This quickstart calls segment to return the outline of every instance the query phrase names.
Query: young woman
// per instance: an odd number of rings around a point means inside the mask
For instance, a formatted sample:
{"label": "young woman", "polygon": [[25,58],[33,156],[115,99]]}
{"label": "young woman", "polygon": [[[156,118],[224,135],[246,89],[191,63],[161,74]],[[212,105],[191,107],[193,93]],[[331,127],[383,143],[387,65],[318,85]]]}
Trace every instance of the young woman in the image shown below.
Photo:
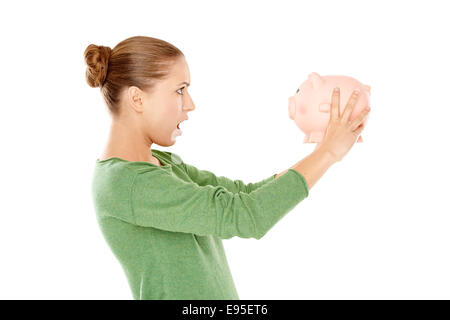
{"label": "young woman", "polygon": [[173,45],[155,38],[139,36],[126,39],[113,48],[91,44],[85,49],[86,79],[90,87],[99,87],[112,117],[112,123],[108,142],[102,156],[96,160],[92,186],[92,194],[98,223],[107,243],[125,271],[134,299],[239,299],[221,240],[233,237],[260,239],[286,214],[308,195],[313,186],[333,163],[342,159],[356,141],[363,128],[362,124],[368,112],[362,112],[359,117],[348,121],[358,96],[356,91],[350,98],[342,115],[339,110],[339,90],[333,92],[329,125],[325,137],[312,153],[284,171],[254,183],[245,184],[240,180],[232,180],[186,163],[177,154],[151,148],[153,143],[162,146],[172,146],[180,133],[179,124],[188,119],[188,112],[196,109],[188,90],[190,79],[189,69],[183,53]]}

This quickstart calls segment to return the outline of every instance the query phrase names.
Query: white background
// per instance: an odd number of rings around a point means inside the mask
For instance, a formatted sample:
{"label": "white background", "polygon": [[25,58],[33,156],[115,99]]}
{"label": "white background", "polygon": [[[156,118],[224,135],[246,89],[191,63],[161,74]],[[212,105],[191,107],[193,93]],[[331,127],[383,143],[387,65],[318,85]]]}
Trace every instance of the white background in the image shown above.
{"label": "white background", "polygon": [[192,75],[190,91],[197,108],[182,125],[183,133],[172,147],[152,146],[156,149],[176,152],[185,162],[230,178],[253,182],[283,171],[310,153],[316,145],[303,143],[303,134],[288,117],[287,100],[310,73],[347,75],[371,86],[371,117],[362,135],[365,143],[357,143],[342,161],[332,166],[310,191],[310,195],[283,218],[261,240],[236,238],[223,241],[240,299],[450,299],[450,236],[449,175],[450,60],[448,7],[446,1],[155,1],[27,1],[2,2],[0,10],[1,44],[1,146],[0,299],[133,299],[124,272],[103,238],[96,221],[90,191],[90,184],[95,161],[103,152],[111,122],[99,88],[90,88],[85,81],[84,49],[91,43],[113,47],[126,38],[138,35],[152,36],[170,42],[184,52]]}

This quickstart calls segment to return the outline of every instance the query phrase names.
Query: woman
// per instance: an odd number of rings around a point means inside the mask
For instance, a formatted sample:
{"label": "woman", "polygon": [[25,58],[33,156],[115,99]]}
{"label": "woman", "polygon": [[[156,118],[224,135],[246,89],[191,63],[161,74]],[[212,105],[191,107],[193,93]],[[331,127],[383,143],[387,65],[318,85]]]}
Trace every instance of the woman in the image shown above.
{"label": "woman", "polygon": [[90,45],[85,49],[86,79],[90,87],[99,87],[112,117],[112,124],[108,142],[101,158],[97,158],[92,185],[92,194],[98,222],[106,241],[125,271],[134,299],[239,299],[221,241],[235,236],[260,239],[286,214],[308,195],[309,191],[326,170],[348,152],[363,129],[362,124],[367,111],[349,123],[349,117],[357,98],[355,93],[350,99],[341,118],[339,110],[339,91],[334,92],[330,121],[325,137],[312,153],[280,174],[275,174],[255,183],[244,184],[242,180],[232,180],[183,162],[175,153],[150,148],[153,143],[163,146],[172,146],[180,133],[179,124],[188,119],[188,112],[194,110],[195,106],[188,92],[190,74],[184,55],[180,50],[165,41],[149,37],[137,36],[122,41],[113,49],[103,46]]}

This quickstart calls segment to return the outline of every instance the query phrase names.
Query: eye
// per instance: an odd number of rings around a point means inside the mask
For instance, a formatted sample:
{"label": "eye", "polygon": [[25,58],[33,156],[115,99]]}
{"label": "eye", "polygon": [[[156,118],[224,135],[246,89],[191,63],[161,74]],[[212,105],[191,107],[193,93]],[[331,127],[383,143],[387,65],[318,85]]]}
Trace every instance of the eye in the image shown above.
{"label": "eye", "polygon": [[299,87],[296,92],[296,94],[298,94],[300,89]]}
{"label": "eye", "polygon": [[[185,89],[185,87],[183,87],[179,89],[178,88],[177,92],[181,90]],[[182,95],[184,94],[182,93],[178,93]]]}

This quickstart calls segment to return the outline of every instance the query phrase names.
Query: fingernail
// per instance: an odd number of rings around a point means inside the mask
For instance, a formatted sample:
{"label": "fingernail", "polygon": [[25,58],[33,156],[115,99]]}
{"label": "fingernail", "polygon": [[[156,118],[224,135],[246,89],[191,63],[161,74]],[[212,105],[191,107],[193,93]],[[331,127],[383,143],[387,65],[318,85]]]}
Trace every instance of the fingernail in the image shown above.
{"label": "fingernail", "polygon": [[338,86],[337,88],[336,86],[334,89],[334,92],[338,92],[339,90]]}

